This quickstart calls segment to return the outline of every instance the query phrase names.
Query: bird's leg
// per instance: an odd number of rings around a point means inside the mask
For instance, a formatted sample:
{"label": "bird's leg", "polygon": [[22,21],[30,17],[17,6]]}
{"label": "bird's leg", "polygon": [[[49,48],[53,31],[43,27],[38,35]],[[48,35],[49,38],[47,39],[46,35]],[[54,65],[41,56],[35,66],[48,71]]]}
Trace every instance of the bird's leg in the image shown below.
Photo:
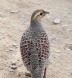
{"label": "bird's leg", "polygon": [[46,70],[47,68],[44,69],[44,74],[43,78],[46,78]]}
{"label": "bird's leg", "polygon": [[31,74],[26,72],[25,71],[25,76],[31,77]]}

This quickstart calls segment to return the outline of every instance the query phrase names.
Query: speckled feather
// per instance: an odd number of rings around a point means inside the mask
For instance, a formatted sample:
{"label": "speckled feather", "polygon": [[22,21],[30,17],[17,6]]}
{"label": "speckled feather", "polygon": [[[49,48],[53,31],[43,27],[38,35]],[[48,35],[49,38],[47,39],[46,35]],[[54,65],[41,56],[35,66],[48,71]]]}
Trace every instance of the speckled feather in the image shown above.
{"label": "speckled feather", "polygon": [[[36,32],[38,31],[34,32],[36,31],[31,31],[29,28],[23,35],[21,39],[20,48],[23,61],[25,65],[28,69],[29,70],[31,70],[30,58],[31,54],[31,46],[33,43],[36,47],[36,52],[38,52],[38,56],[39,60],[38,58],[39,62],[39,66],[41,67],[44,67],[45,62],[48,62],[46,60],[48,59],[49,55],[49,47],[48,36],[47,35],[44,31],[40,32],[42,31]],[[34,35],[35,37],[35,42],[33,42],[32,36]]]}

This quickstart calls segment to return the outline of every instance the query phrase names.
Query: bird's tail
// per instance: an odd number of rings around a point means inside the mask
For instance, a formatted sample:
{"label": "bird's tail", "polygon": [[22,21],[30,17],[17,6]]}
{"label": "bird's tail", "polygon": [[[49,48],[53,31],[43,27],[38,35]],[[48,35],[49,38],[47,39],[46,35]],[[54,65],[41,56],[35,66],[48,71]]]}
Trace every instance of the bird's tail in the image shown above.
{"label": "bird's tail", "polygon": [[42,72],[40,67],[39,66],[38,58],[37,54],[32,54],[31,59],[32,57],[31,61],[32,71],[31,69],[32,77],[33,78],[42,78]]}
{"label": "bird's tail", "polygon": [[32,68],[31,69],[32,78],[42,78],[42,73],[41,69],[39,65],[39,61],[38,58],[39,60],[38,53],[35,46],[33,44],[31,47],[31,57],[30,55],[31,64]]}
{"label": "bird's tail", "polygon": [[40,70],[39,71],[39,67],[37,67],[33,69],[32,72],[32,78],[42,78],[42,74]]}

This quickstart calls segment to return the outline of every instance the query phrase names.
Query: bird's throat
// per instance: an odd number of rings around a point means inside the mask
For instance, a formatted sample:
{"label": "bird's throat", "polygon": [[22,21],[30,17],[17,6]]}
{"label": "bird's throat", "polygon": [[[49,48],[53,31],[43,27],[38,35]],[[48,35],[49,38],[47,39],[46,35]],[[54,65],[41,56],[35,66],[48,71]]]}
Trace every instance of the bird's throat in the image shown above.
{"label": "bird's throat", "polygon": [[37,30],[42,31],[43,29],[41,22],[42,21],[36,20],[32,20],[30,26],[33,30]]}

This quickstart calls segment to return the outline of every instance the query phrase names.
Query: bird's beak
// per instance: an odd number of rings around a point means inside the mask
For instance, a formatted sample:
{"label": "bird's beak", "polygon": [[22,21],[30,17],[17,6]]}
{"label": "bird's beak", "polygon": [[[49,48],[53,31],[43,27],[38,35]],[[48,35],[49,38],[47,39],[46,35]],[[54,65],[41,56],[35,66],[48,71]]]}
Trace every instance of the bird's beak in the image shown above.
{"label": "bird's beak", "polygon": [[45,14],[51,14],[49,12],[45,11]]}

